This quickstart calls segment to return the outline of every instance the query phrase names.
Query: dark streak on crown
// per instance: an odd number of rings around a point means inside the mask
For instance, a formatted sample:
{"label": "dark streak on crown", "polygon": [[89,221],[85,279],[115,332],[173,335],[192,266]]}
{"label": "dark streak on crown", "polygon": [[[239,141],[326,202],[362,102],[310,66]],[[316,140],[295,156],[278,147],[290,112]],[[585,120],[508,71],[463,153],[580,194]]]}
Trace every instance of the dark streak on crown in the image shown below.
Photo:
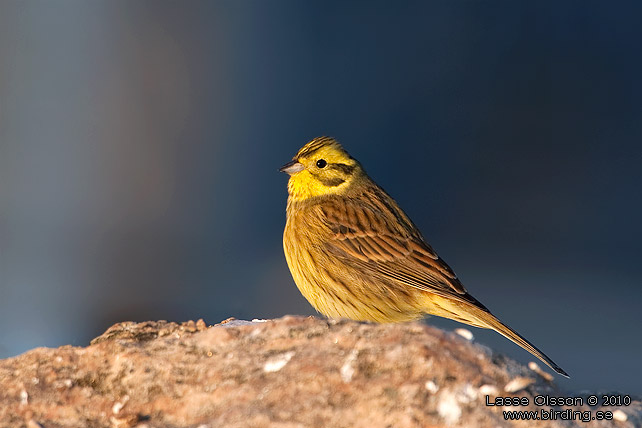
{"label": "dark streak on crown", "polygon": [[314,139],[307,144],[296,154],[295,159],[298,159],[302,157],[307,157],[311,155],[315,152],[324,147],[333,145],[342,150],[343,150],[341,146],[334,138],[325,136],[323,137],[319,137]]}

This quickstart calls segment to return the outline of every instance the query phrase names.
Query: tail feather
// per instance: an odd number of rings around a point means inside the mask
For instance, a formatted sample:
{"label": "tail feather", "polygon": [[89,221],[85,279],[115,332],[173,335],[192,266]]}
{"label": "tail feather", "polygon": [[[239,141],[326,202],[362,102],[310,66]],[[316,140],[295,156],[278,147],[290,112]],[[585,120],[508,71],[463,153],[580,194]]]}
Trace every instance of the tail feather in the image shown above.
{"label": "tail feather", "polygon": [[447,318],[470,325],[481,328],[485,328],[494,330],[532,354],[543,362],[557,373],[568,378],[568,374],[551,359],[526,339],[514,330],[503,323],[497,318],[482,304],[473,297],[467,294],[464,301],[456,301],[444,298],[432,296],[431,297],[427,313]]}
{"label": "tail feather", "polygon": [[556,372],[561,375],[569,378],[569,375],[550,358],[529,341],[514,330],[502,322],[489,312],[485,311],[480,308],[475,308],[474,313],[481,326],[487,328],[494,330],[532,354],[543,362]]}

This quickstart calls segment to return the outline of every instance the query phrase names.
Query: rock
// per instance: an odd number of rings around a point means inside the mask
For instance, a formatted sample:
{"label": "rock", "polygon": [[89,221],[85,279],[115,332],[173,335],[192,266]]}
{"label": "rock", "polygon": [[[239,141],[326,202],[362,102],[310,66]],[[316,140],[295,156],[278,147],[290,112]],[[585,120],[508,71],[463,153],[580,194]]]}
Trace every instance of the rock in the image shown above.
{"label": "rock", "polygon": [[[579,396],[561,392],[552,382],[504,357],[491,355],[487,350],[457,335],[418,323],[377,325],[352,322],[288,316],[280,319],[247,321],[230,320],[208,328],[202,320],[179,324],[165,321],[137,323],[127,322],[114,325],[85,348],[65,346],[56,349],[38,348],[16,357],[0,361],[0,426],[5,427],[213,427],[348,427],[533,426],[529,421],[505,421],[502,412],[508,410],[547,410],[551,407],[533,405],[535,395],[562,396]],[[638,427],[642,419],[642,406],[639,400],[626,407],[599,408],[587,406],[584,398],[584,406],[556,407],[584,412],[619,411],[617,421],[592,421],[591,427]],[[528,398],[529,406],[487,406],[486,399],[494,403],[495,396]],[[585,422],[557,420],[537,421],[537,427],[585,426]],[[517,378],[529,379],[517,393],[505,392],[505,386]]]}

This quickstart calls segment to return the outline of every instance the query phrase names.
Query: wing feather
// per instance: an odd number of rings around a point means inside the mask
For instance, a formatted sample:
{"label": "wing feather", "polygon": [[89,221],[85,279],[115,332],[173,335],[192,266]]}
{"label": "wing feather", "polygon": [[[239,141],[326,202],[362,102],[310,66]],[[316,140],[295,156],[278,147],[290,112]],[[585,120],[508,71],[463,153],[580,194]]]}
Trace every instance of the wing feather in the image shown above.
{"label": "wing feather", "polygon": [[[412,223],[408,220],[408,226],[400,228],[398,219],[408,219],[392,200],[388,201],[384,204],[372,204],[367,196],[359,198],[334,198],[321,205],[324,221],[331,233],[326,243],[326,249],[345,263],[350,264],[370,275],[386,280],[391,280],[446,297],[455,297],[466,301],[468,294],[452,270],[423,239]],[[399,212],[388,211],[395,209]]]}

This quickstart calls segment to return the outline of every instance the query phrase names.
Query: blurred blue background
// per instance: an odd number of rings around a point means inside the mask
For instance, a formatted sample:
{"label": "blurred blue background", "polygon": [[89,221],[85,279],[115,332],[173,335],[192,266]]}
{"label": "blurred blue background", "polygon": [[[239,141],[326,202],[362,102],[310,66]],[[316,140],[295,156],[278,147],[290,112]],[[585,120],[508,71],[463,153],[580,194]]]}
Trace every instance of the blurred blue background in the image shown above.
{"label": "blurred blue background", "polygon": [[[219,321],[231,316],[246,319],[315,313],[295,288],[282,254],[281,235],[285,220],[286,176],[277,172],[309,138],[334,135],[402,206],[445,260],[454,268],[470,292],[506,322],[534,342],[572,375],[571,380],[557,379],[566,388],[642,393],[641,343],[642,275],[642,3],[577,1],[545,2],[442,1],[409,3],[261,1],[200,2],[1,2],[0,12],[0,358],[15,355],[37,346],[83,345],[117,321],[154,319]],[[473,329],[478,341],[525,363],[533,358],[498,334]],[[429,322],[449,329],[458,325],[432,318]]]}

